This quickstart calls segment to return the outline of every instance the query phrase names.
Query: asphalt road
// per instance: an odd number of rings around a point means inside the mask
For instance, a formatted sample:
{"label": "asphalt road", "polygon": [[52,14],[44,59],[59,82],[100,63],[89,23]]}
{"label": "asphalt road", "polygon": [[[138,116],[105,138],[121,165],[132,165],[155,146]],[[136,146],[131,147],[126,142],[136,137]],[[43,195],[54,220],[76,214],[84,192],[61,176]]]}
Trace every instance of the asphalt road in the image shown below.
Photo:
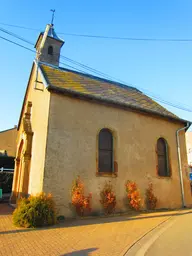
{"label": "asphalt road", "polygon": [[128,252],[125,256],[168,256],[172,255],[177,256],[185,256],[192,255],[192,212],[187,214],[181,215],[171,218],[151,232],[133,246]]}

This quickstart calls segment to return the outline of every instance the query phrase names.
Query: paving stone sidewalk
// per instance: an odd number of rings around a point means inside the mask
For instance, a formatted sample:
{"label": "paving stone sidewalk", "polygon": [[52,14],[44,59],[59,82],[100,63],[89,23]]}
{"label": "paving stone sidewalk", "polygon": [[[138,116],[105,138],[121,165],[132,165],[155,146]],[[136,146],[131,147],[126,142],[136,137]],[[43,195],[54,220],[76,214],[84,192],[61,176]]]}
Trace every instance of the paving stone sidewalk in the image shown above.
{"label": "paving stone sidewalk", "polygon": [[95,218],[76,220],[68,220],[63,223],[48,228],[34,229],[25,229],[17,228],[12,225],[12,218],[11,214],[12,210],[8,205],[0,204],[0,256],[10,256],[14,255],[18,256],[33,255],[38,256],[42,255],[47,256],[87,256],[91,255],[98,256],[124,256],[130,246],[142,236],[161,223],[167,220],[172,216],[178,214],[187,214],[192,213],[192,210],[171,211],[140,214],[133,216],[129,216],[127,215],[104,218]]}

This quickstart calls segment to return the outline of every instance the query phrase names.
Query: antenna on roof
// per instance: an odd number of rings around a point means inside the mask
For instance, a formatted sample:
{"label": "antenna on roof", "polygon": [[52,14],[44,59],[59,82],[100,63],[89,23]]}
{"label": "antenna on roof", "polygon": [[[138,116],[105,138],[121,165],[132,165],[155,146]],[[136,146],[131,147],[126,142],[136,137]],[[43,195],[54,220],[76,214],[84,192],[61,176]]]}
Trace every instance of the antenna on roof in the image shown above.
{"label": "antenna on roof", "polygon": [[50,11],[52,12],[52,16],[51,23],[52,27],[54,24],[53,23],[54,19],[55,9],[51,9]]}

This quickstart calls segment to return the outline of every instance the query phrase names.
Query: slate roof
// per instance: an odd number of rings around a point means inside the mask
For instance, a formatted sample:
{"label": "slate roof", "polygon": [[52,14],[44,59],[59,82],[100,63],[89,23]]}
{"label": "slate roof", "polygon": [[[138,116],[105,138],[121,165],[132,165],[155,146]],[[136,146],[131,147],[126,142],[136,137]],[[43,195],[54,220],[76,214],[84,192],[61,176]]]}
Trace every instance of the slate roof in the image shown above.
{"label": "slate roof", "polygon": [[49,29],[48,36],[60,41],[64,41],[58,37],[53,27],[52,27]]}
{"label": "slate roof", "polygon": [[137,110],[154,114],[171,119],[177,120],[186,123],[187,121],[180,118],[169,111],[134,87],[130,87],[126,85],[104,79],[94,76],[62,68],[57,68],[41,62],[40,68],[45,79],[49,90],[50,89],[69,94],[82,96],[88,98],[113,104]]}

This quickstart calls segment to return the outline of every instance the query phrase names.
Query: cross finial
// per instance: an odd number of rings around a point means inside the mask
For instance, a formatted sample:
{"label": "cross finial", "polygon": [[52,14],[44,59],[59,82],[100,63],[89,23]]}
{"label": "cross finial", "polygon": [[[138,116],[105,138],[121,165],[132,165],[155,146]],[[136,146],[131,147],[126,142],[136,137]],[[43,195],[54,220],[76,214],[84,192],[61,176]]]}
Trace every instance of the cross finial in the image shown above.
{"label": "cross finial", "polygon": [[54,17],[55,9],[52,9],[50,10],[52,13],[51,25],[53,26]]}

